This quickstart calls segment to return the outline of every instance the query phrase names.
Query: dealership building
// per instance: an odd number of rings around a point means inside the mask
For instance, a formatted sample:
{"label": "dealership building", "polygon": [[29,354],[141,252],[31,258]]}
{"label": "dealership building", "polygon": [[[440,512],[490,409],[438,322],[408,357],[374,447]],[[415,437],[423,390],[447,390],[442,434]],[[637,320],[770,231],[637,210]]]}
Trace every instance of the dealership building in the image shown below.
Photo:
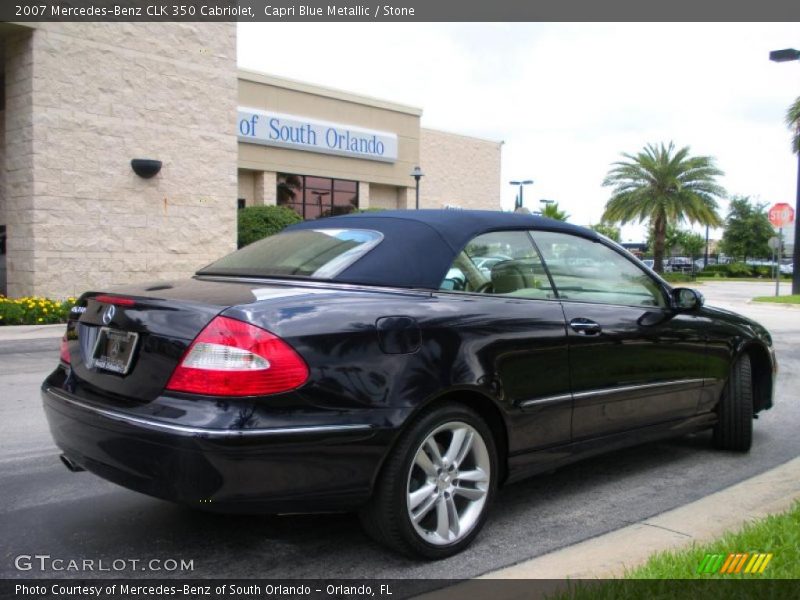
{"label": "dealership building", "polygon": [[416,204],[415,167],[421,169],[419,207],[500,209],[500,160],[502,143],[421,127],[421,108],[237,68],[235,23],[47,23],[31,25],[0,22],[0,251],[0,292],[12,297],[35,294],[60,297],[132,282],[184,277],[236,247],[236,209],[254,205],[286,205],[307,220],[369,208],[414,209]]}

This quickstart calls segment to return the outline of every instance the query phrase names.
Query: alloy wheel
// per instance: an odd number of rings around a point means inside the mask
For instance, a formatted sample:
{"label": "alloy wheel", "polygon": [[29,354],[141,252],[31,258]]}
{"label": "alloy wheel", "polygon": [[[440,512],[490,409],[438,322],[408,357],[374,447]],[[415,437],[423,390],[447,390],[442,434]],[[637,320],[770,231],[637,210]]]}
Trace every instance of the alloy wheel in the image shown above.
{"label": "alloy wheel", "polygon": [[409,518],[419,536],[428,543],[439,546],[454,544],[469,534],[478,522],[486,504],[491,482],[491,463],[485,440],[478,431],[464,422],[455,421],[440,425],[431,432],[417,449],[409,470],[407,485],[407,509]]}

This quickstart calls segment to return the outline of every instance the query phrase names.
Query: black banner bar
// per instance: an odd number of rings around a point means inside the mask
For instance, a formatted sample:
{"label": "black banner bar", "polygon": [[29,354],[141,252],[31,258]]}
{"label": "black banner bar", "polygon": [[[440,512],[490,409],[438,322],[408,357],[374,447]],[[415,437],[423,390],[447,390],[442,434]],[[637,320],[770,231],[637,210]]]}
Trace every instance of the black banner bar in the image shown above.
{"label": "black banner bar", "polygon": [[0,580],[0,598],[58,600],[319,600],[401,600],[412,597],[427,600],[466,600],[490,598],[494,600],[507,600],[623,598],[627,600],[662,598],[702,598],[706,600],[725,600],[729,598],[782,600],[797,598],[797,582],[793,580],[752,579],[643,580],[549,580],[545,579],[515,580],[489,579],[457,580],[420,579],[304,580],[145,579],[139,580],[113,579],[73,580],[66,579]]}
{"label": "black banner bar", "polygon": [[344,0],[308,0],[304,1],[278,0],[1,0],[0,5],[0,21],[26,23],[56,21],[106,21],[143,22],[153,21],[200,22],[206,21],[271,22],[293,21],[322,22],[424,22],[611,21],[633,22],[638,21],[800,21],[800,3],[795,0],[680,0],[658,1],[624,0]]}

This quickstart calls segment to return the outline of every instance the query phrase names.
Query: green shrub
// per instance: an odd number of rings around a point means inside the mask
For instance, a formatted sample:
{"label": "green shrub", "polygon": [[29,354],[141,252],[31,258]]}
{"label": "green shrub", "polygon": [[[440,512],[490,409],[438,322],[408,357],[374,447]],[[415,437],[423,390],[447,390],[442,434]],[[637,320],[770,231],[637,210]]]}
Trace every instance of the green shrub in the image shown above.
{"label": "green shrub", "polygon": [[301,217],[293,210],[284,206],[251,206],[238,210],[238,247],[242,247],[279,232],[289,225],[302,221]]}
{"label": "green shrub", "polygon": [[734,278],[741,277],[753,277],[753,272],[752,268],[748,265],[744,263],[740,263],[732,263],[725,265],[727,268],[727,275]]}
{"label": "green shrub", "polygon": [[727,267],[728,265],[723,264],[707,265],[702,271],[702,275],[727,275],[728,270]]}
{"label": "green shrub", "polygon": [[684,283],[693,281],[691,275],[685,273],[675,272],[662,273],[662,277],[667,281],[671,283]]}
{"label": "green shrub", "polygon": [[769,266],[759,265],[757,266],[753,266],[752,269],[755,276],[761,278],[770,278],[774,276],[774,268]]}
{"label": "green shrub", "polygon": [[63,301],[34,296],[30,296],[14,299],[6,298],[0,294],[0,325],[36,325],[60,323],[65,323],[72,308],[75,304],[77,298],[71,297]]}

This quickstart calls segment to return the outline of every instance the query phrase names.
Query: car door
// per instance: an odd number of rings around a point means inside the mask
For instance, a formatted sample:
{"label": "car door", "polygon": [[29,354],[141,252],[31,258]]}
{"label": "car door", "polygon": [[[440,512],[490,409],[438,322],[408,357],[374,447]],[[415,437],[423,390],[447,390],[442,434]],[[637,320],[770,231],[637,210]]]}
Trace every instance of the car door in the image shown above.
{"label": "car door", "polygon": [[572,439],[576,440],[608,434],[687,417],[696,414],[706,366],[705,342],[699,319],[690,312],[672,310],[667,292],[660,283],[621,251],[604,242],[569,233],[549,231],[532,231],[533,236],[562,304],[567,325],[573,410]]}
{"label": "car door", "polygon": [[[479,361],[486,380],[491,382],[506,410],[510,415],[509,454],[568,442],[570,438],[572,403],[569,387],[569,367],[566,334],[563,311],[526,230],[492,232],[475,237],[457,257],[442,285],[440,297],[446,298],[449,306],[455,306],[462,323],[459,329],[467,336],[461,345]],[[495,259],[488,273],[482,268],[487,256]]]}

